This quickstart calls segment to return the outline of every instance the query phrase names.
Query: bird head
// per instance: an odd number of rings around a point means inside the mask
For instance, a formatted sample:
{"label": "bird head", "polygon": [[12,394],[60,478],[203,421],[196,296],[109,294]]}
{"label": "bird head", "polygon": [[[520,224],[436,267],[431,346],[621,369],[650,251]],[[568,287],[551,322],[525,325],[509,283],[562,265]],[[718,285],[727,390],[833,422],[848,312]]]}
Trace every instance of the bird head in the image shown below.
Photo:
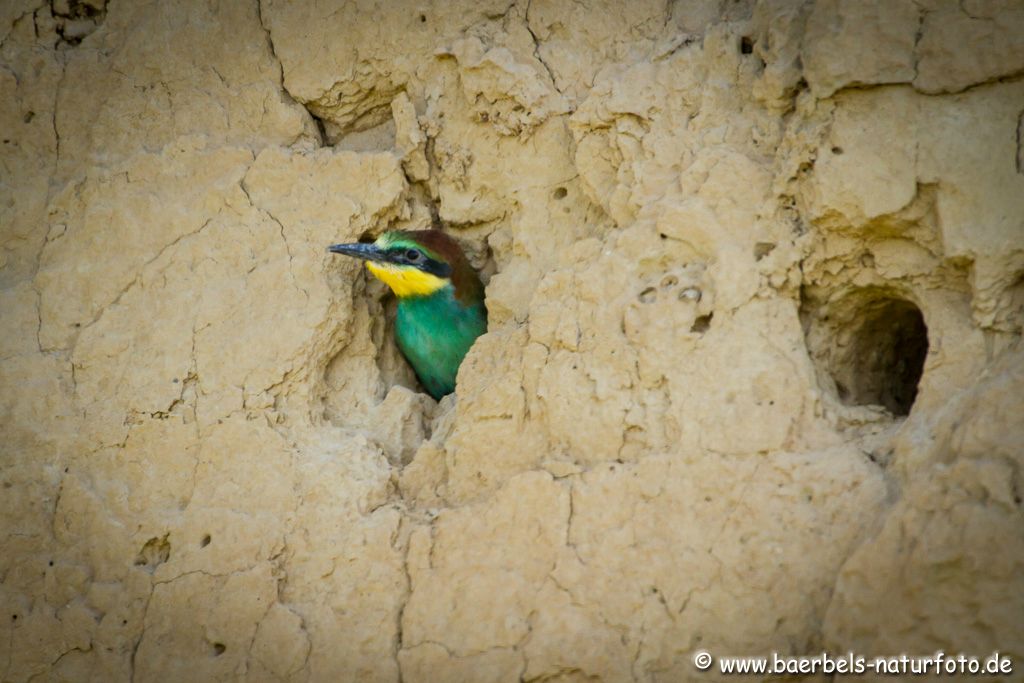
{"label": "bird head", "polygon": [[399,299],[429,296],[448,287],[454,287],[456,298],[466,303],[483,299],[483,288],[478,276],[469,263],[458,243],[446,234],[438,230],[418,231],[391,231],[383,233],[374,243],[355,243],[331,245],[328,251],[362,259],[371,273],[390,287]]}

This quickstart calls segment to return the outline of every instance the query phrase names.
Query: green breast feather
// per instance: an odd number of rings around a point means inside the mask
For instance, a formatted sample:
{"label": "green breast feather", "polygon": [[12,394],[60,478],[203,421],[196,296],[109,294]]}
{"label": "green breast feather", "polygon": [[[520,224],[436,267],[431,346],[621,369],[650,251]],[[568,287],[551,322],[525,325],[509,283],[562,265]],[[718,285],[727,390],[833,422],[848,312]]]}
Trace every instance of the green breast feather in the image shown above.
{"label": "green breast feather", "polygon": [[457,373],[463,359],[475,340],[486,331],[487,317],[485,306],[480,302],[464,305],[455,298],[453,288],[448,286],[429,296],[399,299],[396,323],[396,339],[400,349],[412,366],[421,382],[436,400],[454,391]]}

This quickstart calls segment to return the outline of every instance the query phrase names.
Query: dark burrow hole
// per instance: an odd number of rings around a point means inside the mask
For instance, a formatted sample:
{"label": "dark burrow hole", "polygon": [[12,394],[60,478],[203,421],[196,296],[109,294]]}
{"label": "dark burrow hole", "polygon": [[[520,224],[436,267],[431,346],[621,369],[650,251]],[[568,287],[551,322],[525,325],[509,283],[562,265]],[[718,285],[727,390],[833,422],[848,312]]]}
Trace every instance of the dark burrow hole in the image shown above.
{"label": "dark burrow hole", "polygon": [[916,398],[929,347],[927,326],[919,306],[907,300],[878,290],[859,290],[826,310],[820,308],[812,318],[805,318],[808,346],[820,370],[826,371],[834,381],[838,397],[845,405],[881,405],[896,416],[908,416]]}
{"label": "dark burrow hole", "polygon": [[756,242],[754,249],[754,256],[756,261],[760,261],[769,254],[776,248],[776,244],[768,242]]}
{"label": "dark burrow hole", "polygon": [[697,317],[691,327],[691,332],[702,334],[708,331],[711,322],[713,318],[713,314],[708,314]]}
{"label": "dark burrow hole", "polygon": [[928,350],[927,328],[920,309],[909,301],[890,299],[879,302],[875,302],[854,334],[851,357],[851,372],[845,383],[836,380],[841,401],[858,405],[880,404],[896,415],[907,415],[915,401]]}
{"label": "dark burrow hole", "polygon": [[558,187],[553,194],[554,199],[559,200],[563,199],[567,196],[568,192],[566,188],[562,187]]}
{"label": "dark burrow hole", "polygon": [[742,54],[752,54],[753,50],[753,41],[749,36],[745,36],[741,38],[740,45],[740,49]]}
{"label": "dark burrow hole", "polygon": [[221,643],[213,643],[211,648],[213,657],[218,657],[223,654],[226,650],[226,646]]}
{"label": "dark burrow hole", "polygon": [[203,536],[200,542],[200,548],[205,548],[211,543],[212,539],[210,533]]}

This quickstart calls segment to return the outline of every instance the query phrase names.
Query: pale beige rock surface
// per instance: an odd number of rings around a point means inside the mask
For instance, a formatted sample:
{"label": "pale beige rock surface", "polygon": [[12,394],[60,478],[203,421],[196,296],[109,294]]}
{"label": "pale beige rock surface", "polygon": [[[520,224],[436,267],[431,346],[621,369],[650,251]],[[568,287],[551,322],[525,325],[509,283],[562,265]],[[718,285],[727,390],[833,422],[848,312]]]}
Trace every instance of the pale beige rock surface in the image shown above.
{"label": "pale beige rock surface", "polygon": [[[843,653],[1006,653],[1024,672],[1024,346],[1024,12],[1018,2],[770,0],[659,2],[196,2],[23,1],[0,5],[0,453],[0,681],[673,681],[718,679],[693,668],[693,651],[740,655]],[[486,280],[490,324],[461,367],[457,394],[438,403],[423,394],[390,338],[395,301],[355,263],[325,253],[328,244],[439,221],[458,237]]]}

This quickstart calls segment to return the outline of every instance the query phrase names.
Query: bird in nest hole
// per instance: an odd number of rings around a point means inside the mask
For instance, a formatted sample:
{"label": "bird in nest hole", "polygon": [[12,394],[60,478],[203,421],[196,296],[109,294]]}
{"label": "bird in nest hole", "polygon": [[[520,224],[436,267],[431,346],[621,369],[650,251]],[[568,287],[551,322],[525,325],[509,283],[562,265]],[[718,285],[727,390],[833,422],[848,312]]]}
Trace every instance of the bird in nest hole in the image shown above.
{"label": "bird in nest hole", "polygon": [[390,287],[398,299],[395,336],[399,348],[430,395],[439,400],[454,391],[458,369],[472,344],[487,329],[487,315],[482,282],[456,241],[440,230],[384,232],[374,243],[355,243],[331,245],[329,251],[363,260],[371,273]]}

